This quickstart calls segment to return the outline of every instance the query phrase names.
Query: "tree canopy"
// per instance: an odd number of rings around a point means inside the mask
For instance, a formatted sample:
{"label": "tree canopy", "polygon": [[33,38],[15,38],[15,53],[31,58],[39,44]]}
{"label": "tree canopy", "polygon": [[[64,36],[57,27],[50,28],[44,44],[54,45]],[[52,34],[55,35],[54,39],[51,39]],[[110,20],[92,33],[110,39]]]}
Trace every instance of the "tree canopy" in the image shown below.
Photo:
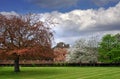
{"label": "tree canopy", "polygon": [[[120,55],[117,54],[120,54],[119,52],[120,50],[120,34],[110,35],[112,34],[108,34],[104,36],[103,36],[102,40],[99,45],[99,60],[102,62],[114,62],[114,59],[119,58]],[[119,53],[116,53],[117,52]],[[113,55],[114,55],[114,56],[113,57]]]}
{"label": "tree canopy", "polygon": [[52,52],[51,46],[53,37],[53,33],[51,29],[50,25],[44,24],[44,22],[37,20],[36,21],[32,14],[28,14],[23,16],[21,15],[17,16],[11,15],[13,16],[5,16],[0,14],[0,58],[8,59],[12,59],[17,60],[15,59],[19,57],[23,58],[27,58],[31,57],[32,58],[36,57],[41,58],[49,57],[53,56],[51,52]]}
{"label": "tree canopy", "polygon": [[67,62],[72,63],[96,63],[97,61],[98,49],[97,51],[98,44],[97,37],[92,37],[88,40],[84,39],[81,39],[77,40],[73,46],[73,48],[72,46],[69,50],[69,53],[68,53],[66,58]]}

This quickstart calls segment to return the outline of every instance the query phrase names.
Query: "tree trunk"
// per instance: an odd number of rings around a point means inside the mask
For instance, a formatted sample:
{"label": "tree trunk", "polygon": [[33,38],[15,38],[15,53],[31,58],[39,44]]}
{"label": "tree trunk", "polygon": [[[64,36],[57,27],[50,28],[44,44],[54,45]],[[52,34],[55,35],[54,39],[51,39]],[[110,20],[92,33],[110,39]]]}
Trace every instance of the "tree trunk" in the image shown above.
{"label": "tree trunk", "polygon": [[19,61],[19,56],[17,55],[14,61],[14,72],[20,72]]}

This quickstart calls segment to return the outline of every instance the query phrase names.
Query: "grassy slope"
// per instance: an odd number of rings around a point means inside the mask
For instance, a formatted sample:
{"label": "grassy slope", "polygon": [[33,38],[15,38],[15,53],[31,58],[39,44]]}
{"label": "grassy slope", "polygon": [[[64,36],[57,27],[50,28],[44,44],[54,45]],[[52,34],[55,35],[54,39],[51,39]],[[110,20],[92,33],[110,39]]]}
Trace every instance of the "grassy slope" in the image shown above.
{"label": "grassy slope", "polygon": [[120,67],[23,67],[21,68],[21,72],[19,73],[14,73],[13,71],[13,67],[0,67],[0,79],[120,79]]}

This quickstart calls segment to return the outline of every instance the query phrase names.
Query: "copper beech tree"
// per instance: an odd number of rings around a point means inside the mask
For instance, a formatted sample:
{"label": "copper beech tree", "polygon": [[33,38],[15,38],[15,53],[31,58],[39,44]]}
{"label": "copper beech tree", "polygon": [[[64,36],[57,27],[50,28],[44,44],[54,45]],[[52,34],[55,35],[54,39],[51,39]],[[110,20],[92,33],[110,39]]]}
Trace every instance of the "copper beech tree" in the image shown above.
{"label": "copper beech tree", "polygon": [[0,59],[10,59],[14,60],[14,70],[15,72],[19,72],[20,70],[19,66],[19,62],[20,58],[51,58],[53,56],[52,53],[51,44],[53,36],[53,33],[50,26],[49,25],[42,22],[38,20],[34,20],[34,17],[30,14],[22,16],[13,16],[15,15],[9,16],[5,16],[1,14],[0,15]]}
{"label": "copper beech tree", "polygon": [[54,51],[54,62],[65,62],[66,58],[66,54],[68,54],[67,48],[55,48]]}

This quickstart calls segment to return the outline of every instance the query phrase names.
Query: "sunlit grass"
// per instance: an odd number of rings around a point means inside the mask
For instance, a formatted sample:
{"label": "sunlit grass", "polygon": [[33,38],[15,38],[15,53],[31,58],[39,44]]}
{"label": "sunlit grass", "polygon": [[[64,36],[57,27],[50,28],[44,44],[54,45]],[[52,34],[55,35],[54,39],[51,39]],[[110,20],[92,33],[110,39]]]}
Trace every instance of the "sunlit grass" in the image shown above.
{"label": "sunlit grass", "polygon": [[0,79],[119,79],[120,77],[120,67],[21,67],[21,72],[17,73],[13,72],[13,67],[0,67]]}

